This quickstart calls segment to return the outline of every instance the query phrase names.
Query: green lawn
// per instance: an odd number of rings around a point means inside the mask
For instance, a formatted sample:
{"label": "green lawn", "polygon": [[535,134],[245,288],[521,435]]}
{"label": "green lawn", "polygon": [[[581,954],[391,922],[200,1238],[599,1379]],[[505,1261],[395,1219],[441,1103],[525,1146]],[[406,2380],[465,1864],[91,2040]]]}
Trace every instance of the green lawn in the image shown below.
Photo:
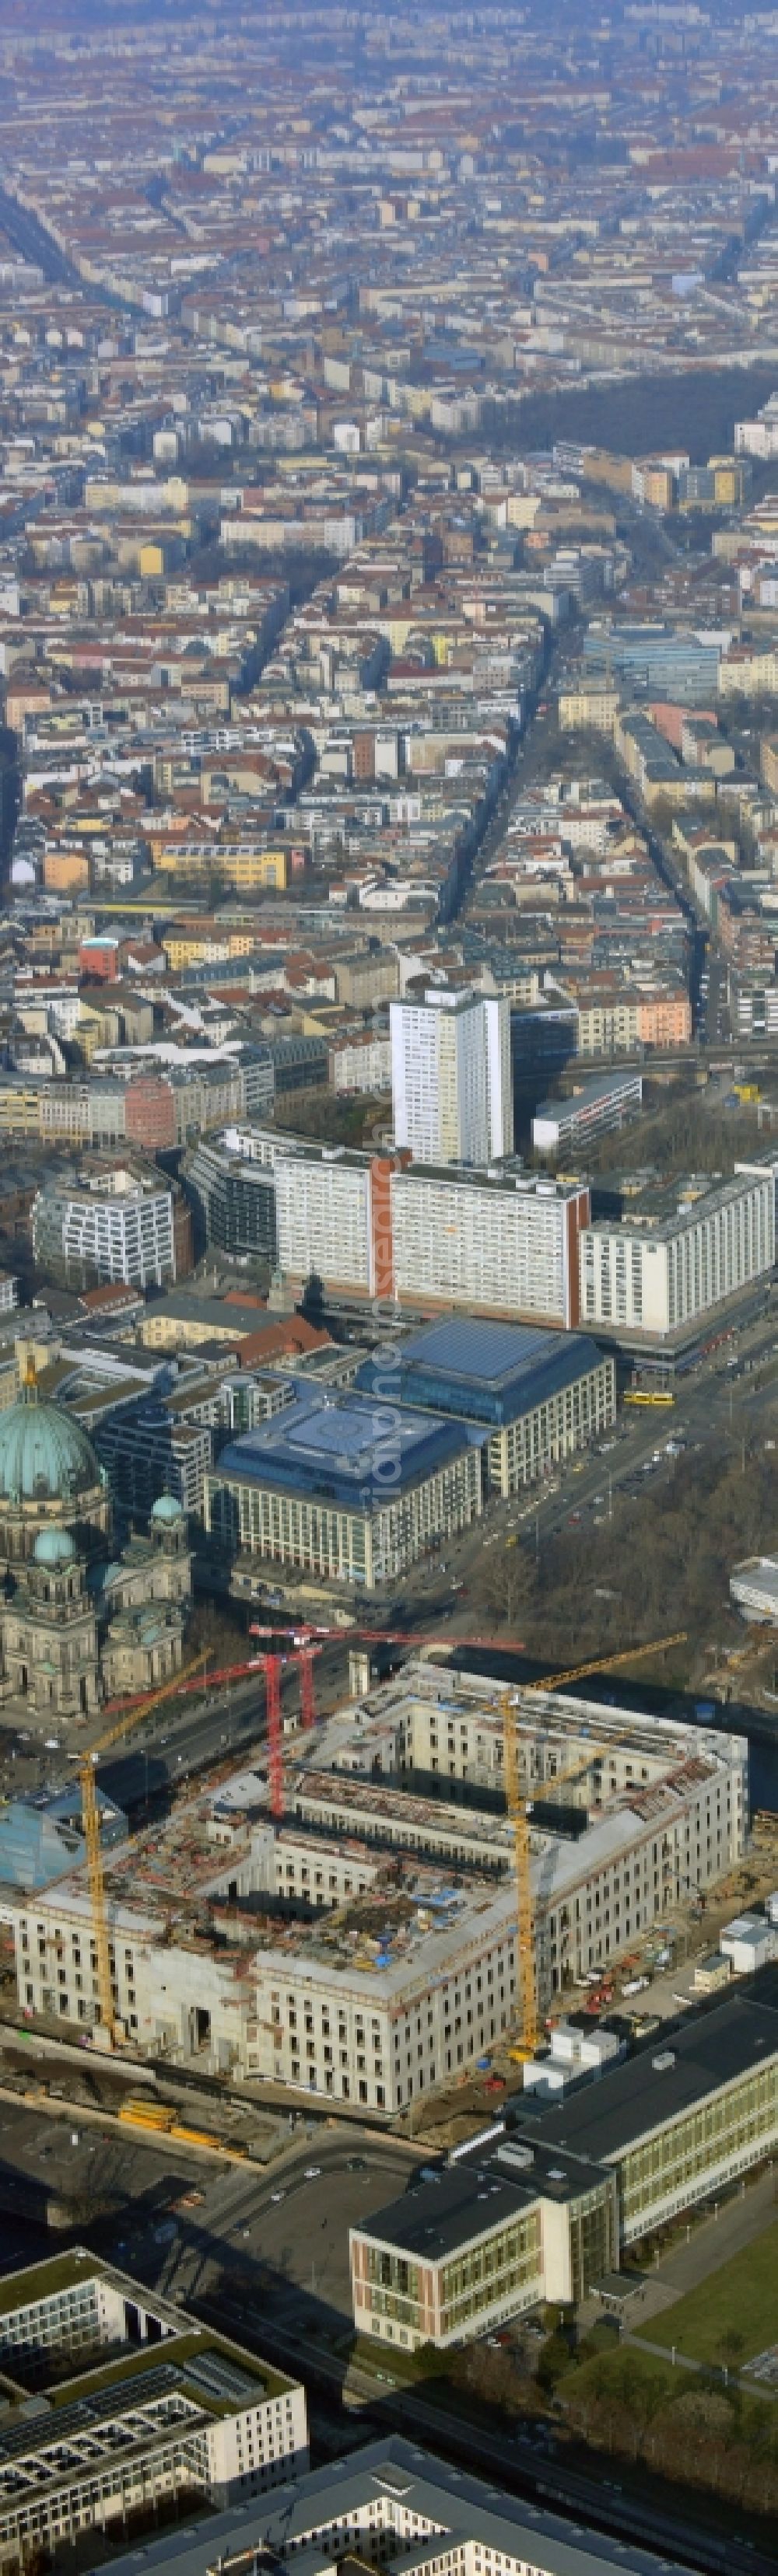
{"label": "green lawn", "polygon": [[[744,2361],[754,2357],[778,2339],[778,2219],[774,2219],[757,2239],[686,2296],[636,2330],[650,2341],[703,2362]],[[743,2337],[739,2356],[722,2348],[729,2333]]]}

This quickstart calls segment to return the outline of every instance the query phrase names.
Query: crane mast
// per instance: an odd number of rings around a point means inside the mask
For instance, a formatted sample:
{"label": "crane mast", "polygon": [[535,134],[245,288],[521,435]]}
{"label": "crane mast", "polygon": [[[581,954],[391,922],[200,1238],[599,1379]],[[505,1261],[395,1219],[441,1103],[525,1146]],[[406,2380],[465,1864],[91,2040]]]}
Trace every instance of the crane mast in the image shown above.
{"label": "crane mast", "polygon": [[[575,1778],[584,1776],[604,1747],[595,1742],[585,1763],[577,1762],[531,1796],[522,1788],[519,1769],[519,1748],[515,1695],[506,1691],[502,1701],[504,1741],[503,1758],[507,1810],[512,1820],[517,1911],[517,1993],[520,2018],[518,2047],[527,2059],[534,2055],[541,2037],[537,1972],[537,1944],[538,1926],[531,1888],[531,1809],[536,1802]],[[544,1677],[525,1687],[528,1695],[568,1686],[592,1674],[610,1671],[686,1642],[686,1631],[582,1663],[576,1667]]]}

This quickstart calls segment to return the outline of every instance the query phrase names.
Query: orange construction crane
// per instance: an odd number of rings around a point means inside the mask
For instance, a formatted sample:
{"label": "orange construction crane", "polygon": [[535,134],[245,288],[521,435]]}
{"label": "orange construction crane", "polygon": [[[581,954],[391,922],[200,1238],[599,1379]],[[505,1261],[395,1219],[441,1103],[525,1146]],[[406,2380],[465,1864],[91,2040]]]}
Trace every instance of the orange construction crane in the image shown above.
{"label": "orange construction crane", "polygon": [[101,1755],[123,1736],[138,1720],[180,1690],[191,1672],[202,1666],[202,1657],[196,1657],[154,1691],[138,1701],[79,1756],[78,1766],[89,1891],[96,1954],[101,2033],[106,2033],[105,2046],[114,2048],[119,2033],[114,2003],[100,1830],[100,1818],[96,1792],[96,1766]]}
{"label": "orange construction crane", "polygon": [[[513,1824],[517,1906],[519,2033],[517,2046],[528,2059],[534,2055],[540,2038],[536,1966],[537,1928],[531,1886],[531,1842],[530,1819],[533,1806],[541,1799],[555,1794],[561,1786],[575,1778],[584,1776],[605,1748],[600,1742],[593,1743],[589,1757],[582,1765],[579,1755],[571,1768],[542,1785],[530,1799],[520,1785],[515,1703],[511,1693],[503,1694],[504,1768],[507,1808]],[[686,1642],[686,1632],[679,1632],[586,1663],[519,1687],[533,1694],[569,1686],[598,1672],[607,1672]]]}

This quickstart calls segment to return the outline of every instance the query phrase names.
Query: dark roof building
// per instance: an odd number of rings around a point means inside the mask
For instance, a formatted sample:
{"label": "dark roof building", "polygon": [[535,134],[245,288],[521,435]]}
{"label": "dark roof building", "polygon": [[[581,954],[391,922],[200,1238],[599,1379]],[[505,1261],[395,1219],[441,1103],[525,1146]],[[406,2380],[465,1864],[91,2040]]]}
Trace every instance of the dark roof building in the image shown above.
{"label": "dark roof building", "polygon": [[224,1449],[206,1484],[206,1523],[226,1545],[314,1567],[319,1573],[372,1586],[409,1566],[435,1537],[449,1535],[479,1514],[482,1506],[481,1432],[474,1435],[464,1421],[445,1423],[436,1416],[358,1394],[310,1386],[299,1381],[292,1405]]}
{"label": "dark roof building", "polygon": [[613,1362],[586,1336],[515,1324],[458,1318],[433,1323],[361,1364],[355,1383],[360,1392],[462,1421],[483,1427],[489,1437],[488,1466],[491,1483],[505,1496],[513,1492],[608,1425],[615,1415],[615,1372]]}
{"label": "dark roof building", "polygon": [[778,1968],[763,1969],[735,1998],[722,1998],[669,2032],[667,2039],[570,2089],[561,2103],[520,2096],[514,2120],[499,2117],[486,2137],[454,2152],[447,2166],[416,2184],[351,2234],[354,2315],[361,2331],[412,2346],[425,2339],[445,2344],[486,2329],[549,2298],[579,2303],[615,2267],[622,2251],[773,2154],[778,2143]]}

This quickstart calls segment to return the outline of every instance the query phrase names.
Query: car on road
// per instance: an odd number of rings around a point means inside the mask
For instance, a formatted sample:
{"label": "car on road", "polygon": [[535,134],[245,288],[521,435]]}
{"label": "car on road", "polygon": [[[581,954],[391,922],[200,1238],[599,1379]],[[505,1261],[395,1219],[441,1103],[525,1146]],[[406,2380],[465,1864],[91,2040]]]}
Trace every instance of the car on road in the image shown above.
{"label": "car on road", "polygon": [[321,2173],[321,2167],[317,2164],[311,2164],[304,2169],[304,2179],[309,2180],[314,2179],[319,2177]]}
{"label": "car on road", "polygon": [[283,2187],[271,2192],[271,2201],[274,2203],[279,2203],[284,2201],[286,2197],[286,2191]]}
{"label": "car on road", "polygon": [[347,2158],[347,2169],[352,2172],[359,2171],[364,2171],[368,2169],[368,2161],[366,2157],[355,2153]]}

